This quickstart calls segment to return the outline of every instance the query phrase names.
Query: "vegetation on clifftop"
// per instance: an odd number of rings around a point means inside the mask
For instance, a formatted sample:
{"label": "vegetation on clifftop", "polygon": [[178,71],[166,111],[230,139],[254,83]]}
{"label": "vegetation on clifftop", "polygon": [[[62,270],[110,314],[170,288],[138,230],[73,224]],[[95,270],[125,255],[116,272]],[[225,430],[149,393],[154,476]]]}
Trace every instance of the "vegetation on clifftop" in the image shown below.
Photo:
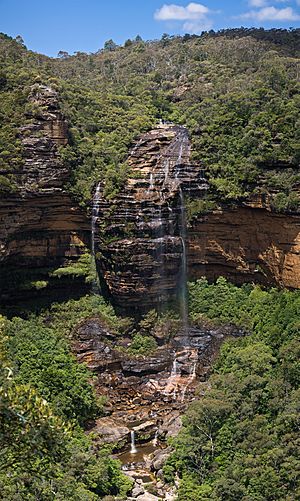
{"label": "vegetation on clifftop", "polygon": [[206,33],[201,36],[164,37],[159,41],[128,40],[124,47],[109,44],[95,54],[76,53],[73,57],[63,53],[59,59],[52,59],[29,51],[20,43],[4,35],[0,35],[0,98],[3,103],[0,139],[6,145],[0,168],[2,190],[15,189],[11,173],[19,168],[21,160],[20,143],[16,140],[19,125],[29,119],[26,98],[33,82],[48,83],[59,90],[61,105],[70,126],[70,145],[60,151],[64,161],[69,165],[72,175],[68,188],[80,200],[89,201],[96,181],[106,182],[106,194],[111,197],[121,188],[129,173],[125,161],[130,146],[138,135],[154,126],[159,118],[187,125],[190,132],[193,146],[193,159],[206,167],[212,198],[231,201],[246,197],[252,193],[271,194],[271,206],[278,211],[296,211],[299,206],[299,49],[299,30],[240,29]]}

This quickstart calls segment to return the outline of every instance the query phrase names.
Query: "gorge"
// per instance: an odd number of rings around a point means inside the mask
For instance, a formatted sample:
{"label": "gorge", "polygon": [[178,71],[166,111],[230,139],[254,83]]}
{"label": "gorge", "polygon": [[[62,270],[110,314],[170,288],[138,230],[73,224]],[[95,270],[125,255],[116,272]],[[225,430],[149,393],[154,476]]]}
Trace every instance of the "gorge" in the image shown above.
{"label": "gorge", "polygon": [[268,501],[297,499],[296,471],[298,407],[297,399],[300,267],[300,182],[297,140],[298,31],[241,30],[147,41],[141,41],[88,54],[50,58],[30,52],[13,39],[0,34],[0,58],[4,69],[0,76],[0,95],[3,125],[0,131],[0,165],[0,372],[4,453],[0,453],[0,490],[7,500],[97,499],[205,501]]}

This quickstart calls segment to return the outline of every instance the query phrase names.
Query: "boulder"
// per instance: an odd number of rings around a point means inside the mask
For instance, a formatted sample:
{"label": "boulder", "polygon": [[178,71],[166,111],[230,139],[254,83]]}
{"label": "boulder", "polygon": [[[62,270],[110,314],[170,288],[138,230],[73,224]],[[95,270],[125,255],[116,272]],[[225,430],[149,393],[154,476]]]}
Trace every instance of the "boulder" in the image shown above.
{"label": "boulder", "polygon": [[125,426],[121,423],[112,418],[101,418],[96,421],[96,425],[92,430],[93,434],[96,434],[96,440],[101,443],[107,443],[116,444],[115,449],[120,449],[124,447],[126,443],[128,443],[130,439],[130,430]]}

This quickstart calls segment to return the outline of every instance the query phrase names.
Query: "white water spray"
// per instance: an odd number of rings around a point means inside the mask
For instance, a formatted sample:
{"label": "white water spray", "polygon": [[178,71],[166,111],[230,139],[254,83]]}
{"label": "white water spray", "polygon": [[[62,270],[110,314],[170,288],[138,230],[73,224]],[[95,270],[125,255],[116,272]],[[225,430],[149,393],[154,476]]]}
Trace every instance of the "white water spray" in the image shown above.
{"label": "white water spray", "polygon": [[155,435],[153,441],[153,446],[157,446],[158,442],[158,430],[156,430]]}
{"label": "white water spray", "polygon": [[100,205],[101,191],[101,186],[100,181],[97,185],[93,198],[92,212],[91,227],[91,249],[92,253],[93,265],[97,277],[93,284],[92,288],[94,293],[99,293],[99,286],[98,277],[96,269],[95,245],[96,226],[99,214]]}
{"label": "white water spray", "polygon": [[132,454],[136,454],[137,452],[137,450],[135,446],[135,433],[133,429],[130,434],[131,434],[131,448],[130,453]]}
{"label": "white water spray", "polygon": [[181,266],[179,284],[179,298],[181,317],[184,331],[188,328],[188,308],[187,285],[187,262],[186,239],[186,211],[185,207],[184,196],[181,187],[179,189],[180,202],[179,225],[179,230],[182,247]]}
{"label": "white water spray", "polygon": [[190,374],[187,383],[183,389],[181,397],[181,402],[184,402],[185,398],[186,392],[189,386],[193,381],[196,377],[196,373],[197,363],[196,360],[193,364],[193,365],[190,370]]}

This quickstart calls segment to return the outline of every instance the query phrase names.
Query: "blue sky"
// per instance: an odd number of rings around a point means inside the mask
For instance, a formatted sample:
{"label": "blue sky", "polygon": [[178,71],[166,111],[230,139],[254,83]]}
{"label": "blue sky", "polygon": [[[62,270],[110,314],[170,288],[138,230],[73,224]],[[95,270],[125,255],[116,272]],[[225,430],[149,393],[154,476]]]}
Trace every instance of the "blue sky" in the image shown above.
{"label": "blue sky", "polygon": [[101,48],[106,40],[111,38],[119,44],[139,34],[145,39],[160,38],[163,33],[176,34],[199,33],[203,30],[242,26],[284,27],[300,27],[300,0],[209,0],[193,1],[175,0],[171,1],[157,0],[0,0],[0,31],[14,37],[21,34],[28,48],[55,57],[60,50],[68,51],[71,55],[74,51],[94,52]]}

